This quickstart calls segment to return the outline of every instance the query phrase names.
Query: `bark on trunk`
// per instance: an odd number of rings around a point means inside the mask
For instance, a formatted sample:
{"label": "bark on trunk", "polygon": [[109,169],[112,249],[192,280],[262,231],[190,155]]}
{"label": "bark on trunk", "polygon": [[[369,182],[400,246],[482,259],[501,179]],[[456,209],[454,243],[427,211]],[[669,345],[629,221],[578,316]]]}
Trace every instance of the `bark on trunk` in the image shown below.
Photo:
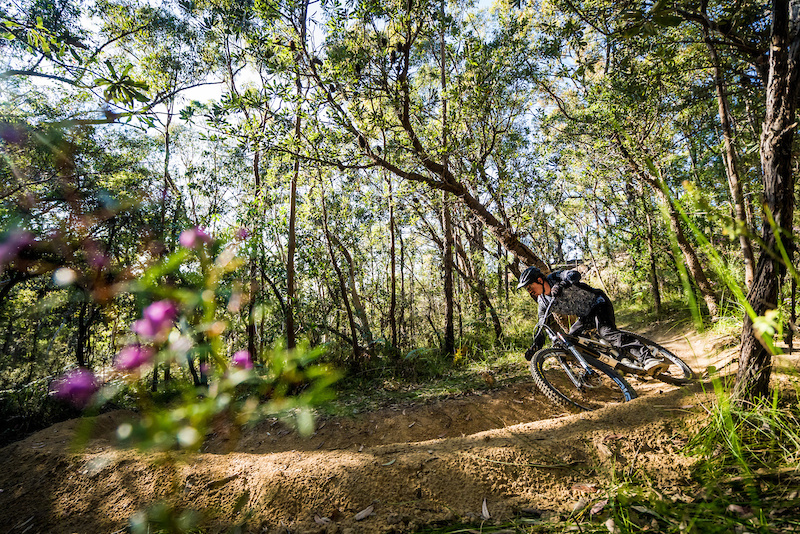
{"label": "bark on trunk", "polygon": [[445,326],[443,352],[449,355],[453,355],[455,348],[454,307],[453,261],[453,251],[454,243],[449,204],[446,192],[442,192],[442,199],[443,203],[442,210],[442,223],[444,236],[443,249],[444,287],[445,309]]}
{"label": "bark on trunk", "polygon": [[347,293],[348,293],[345,278],[339,266],[333,249],[330,231],[328,225],[328,216],[323,192],[321,196],[321,201],[323,213],[323,221],[327,247],[332,265],[336,273],[343,302],[346,312],[349,326],[351,333],[351,341],[353,352],[353,357],[354,367],[359,367],[361,359],[358,338],[358,331],[355,322]]}
{"label": "bark on trunk", "polygon": [[391,284],[390,291],[390,305],[389,316],[393,353],[399,356],[399,352],[396,351],[398,344],[397,319],[396,314],[397,300],[396,261],[395,229],[394,210],[393,195],[391,177],[387,178],[389,190],[389,209],[390,245],[390,270],[391,268],[390,279]]}
{"label": "bark on trunk", "polygon": [[[294,161],[290,189],[290,205],[289,226],[287,244],[287,306],[286,323],[287,347],[290,351],[296,347],[294,312],[295,306],[295,265],[294,260],[296,244],[296,232],[295,227],[296,221],[297,185],[300,166],[300,156],[296,155]],[[296,112],[294,134],[297,142],[301,142],[301,125],[302,127],[300,96],[302,92],[302,82],[299,65],[302,56],[299,52],[297,56],[298,72],[295,80],[298,97],[298,102]],[[300,41],[305,50],[306,32],[306,24],[308,5],[308,0],[305,0],[300,8],[300,17],[298,24],[300,31]]]}
{"label": "bark on trunk", "polygon": [[749,237],[751,229],[748,225],[746,208],[738,166],[738,158],[735,148],[733,130],[730,119],[730,112],[727,92],[724,82],[722,70],[716,48],[707,29],[704,31],[706,45],[709,52],[714,70],[715,82],[720,120],[724,143],[724,162],[734,210],[734,217],[739,236],[740,247],[744,264],[746,288],[750,289],[754,276],[755,260],[751,241]]}
{"label": "bark on trunk", "polygon": [[367,316],[365,308],[359,294],[355,281],[355,267],[353,259],[351,255],[347,249],[335,235],[331,234],[331,238],[342,252],[348,265],[348,282],[354,314],[360,323],[362,336],[368,347],[373,344],[373,337]]}
{"label": "bark on trunk", "polygon": [[647,241],[649,260],[649,267],[651,283],[651,288],[653,293],[656,316],[660,317],[662,313],[662,309],[661,294],[657,272],[657,265],[655,249],[653,241],[654,240],[652,220],[646,201],[644,210],[647,223]]}
{"label": "bark on trunk", "polygon": [[[796,105],[798,93],[798,59],[800,55],[800,43],[797,28],[800,17],[796,8],[790,13],[790,0],[774,0],[772,4],[772,23],[767,90],[766,112],[761,139],[761,159],[763,174],[765,214],[762,233],[764,245],[757,264],[754,282],[747,298],[756,316],[762,316],[768,311],[777,307],[778,288],[786,268],[778,261],[776,232],[782,236],[784,246],[791,247],[794,180],[792,172],[792,145],[795,129]],[[753,320],[748,314],[745,318],[742,334],[739,365],[734,392],[737,402],[744,405],[768,394],[772,356],[767,348],[768,340],[760,339],[753,327]],[[778,229],[773,231],[772,220]],[[790,248],[790,260],[794,253]]]}

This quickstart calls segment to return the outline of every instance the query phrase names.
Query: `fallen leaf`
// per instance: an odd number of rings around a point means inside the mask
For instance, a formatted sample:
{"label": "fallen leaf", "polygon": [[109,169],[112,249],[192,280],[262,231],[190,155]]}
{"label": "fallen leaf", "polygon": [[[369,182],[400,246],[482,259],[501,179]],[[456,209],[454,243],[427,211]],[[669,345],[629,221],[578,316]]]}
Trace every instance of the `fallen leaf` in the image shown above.
{"label": "fallen leaf", "polygon": [[633,505],[630,507],[640,513],[647,514],[654,516],[655,516],[659,515],[653,510],[642,506]]}
{"label": "fallen leaf", "polygon": [[396,459],[393,459],[381,465],[385,466],[389,466],[395,463],[396,461]]}
{"label": "fallen leaf", "polygon": [[374,506],[371,505],[354,516],[354,520],[359,521],[363,520],[372,515],[372,514],[374,510]]}
{"label": "fallen leaf", "polygon": [[617,527],[613,518],[609,518],[605,523],[606,528],[608,529],[611,534],[620,534],[621,530]]}
{"label": "fallen leaf", "polygon": [[608,434],[610,435],[606,435],[603,439],[603,442],[611,441],[620,439],[625,437],[624,435],[620,434]]}
{"label": "fallen leaf", "polygon": [[602,459],[606,459],[612,457],[613,453],[608,446],[601,442],[596,443],[596,447]]}
{"label": "fallen leaf", "polygon": [[485,521],[491,518],[491,516],[488,509],[487,502],[486,498],[484,498],[482,506],[482,517]]}
{"label": "fallen leaf", "polygon": [[320,517],[319,515],[315,515],[314,519],[317,524],[323,526],[328,524],[332,522],[332,520],[326,517]]}
{"label": "fallen leaf", "polygon": [[598,491],[596,485],[592,483],[576,483],[570,488],[574,491],[580,491],[592,493]]}
{"label": "fallen leaf", "polygon": [[595,515],[601,512],[608,503],[608,499],[604,499],[600,501],[599,501],[593,505],[590,511],[590,515]]}
{"label": "fallen leaf", "polygon": [[584,509],[585,509],[588,504],[588,503],[585,499],[581,499],[576,502],[573,505],[571,513],[571,516],[574,516]]}

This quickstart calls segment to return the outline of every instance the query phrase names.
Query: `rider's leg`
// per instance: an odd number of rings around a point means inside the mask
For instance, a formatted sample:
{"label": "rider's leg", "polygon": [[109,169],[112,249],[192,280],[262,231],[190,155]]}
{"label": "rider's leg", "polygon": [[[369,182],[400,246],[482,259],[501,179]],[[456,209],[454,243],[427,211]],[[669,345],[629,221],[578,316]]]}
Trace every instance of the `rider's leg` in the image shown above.
{"label": "rider's leg", "polygon": [[597,332],[614,346],[621,349],[626,349],[648,373],[654,375],[664,371],[669,365],[662,359],[652,354],[648,348],[635,339],[625,334],[618,329],[616,325],[613,307],[608,300],[595,308],[595,318],[597,325]]}

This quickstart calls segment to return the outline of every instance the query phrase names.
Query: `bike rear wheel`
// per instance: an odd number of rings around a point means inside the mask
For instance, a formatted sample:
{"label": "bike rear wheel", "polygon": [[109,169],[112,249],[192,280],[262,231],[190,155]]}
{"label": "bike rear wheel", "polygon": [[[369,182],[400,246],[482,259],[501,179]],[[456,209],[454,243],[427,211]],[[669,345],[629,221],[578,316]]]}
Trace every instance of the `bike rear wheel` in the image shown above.
{"label": "bike rear wheel", "polygon": [[585,357],[591,367],[588,373],[574,355],[566,349],[556,348],[549,348],[537,352],[531,360],[530,366],[534,381],[547,398],[556,404],[575,410],[594,410],[607,405],[629,401],[637,396],[632,387],[615,371],[607,365],[591,357]]}
{"label": "bike rear wheel", "polygon": [[654,356],[660,357],[671,364],[666,371],[654,376],[657,380],[676,385],[684,385],[692,381],[696,376],[693,370],[681,359],[673,353],[659,344],[640,335],[627,331],[622,331],[624,334],[633,338],[647,347],[651,351]]}

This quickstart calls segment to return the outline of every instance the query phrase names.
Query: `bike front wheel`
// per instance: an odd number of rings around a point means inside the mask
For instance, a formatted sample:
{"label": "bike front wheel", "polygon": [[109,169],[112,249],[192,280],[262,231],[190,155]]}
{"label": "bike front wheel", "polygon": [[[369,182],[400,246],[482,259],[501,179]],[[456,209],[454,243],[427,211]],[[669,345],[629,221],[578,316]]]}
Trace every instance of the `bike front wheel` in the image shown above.
{"label": "bike front wheel", "polygon": [[635,333],[627,331],[621,331],[626,335],[635,339],[649,349],[653,355],[662,358],[670,364],[666,370],[654,376],[658,380],[675,385],[684,385],[692,381],[696,376],[692,369],[680,358],[664,347],[655,342]]}
{"label": "bike front wheel", "polygon": [[531,360],[530,366],[534,381],[547,398],[556,404],[574,410],[594,410],[607,405],[629,401],[637,396],[632,387],[611,367],[593,358],[587,357],[590,367],[588,372],[573,354],[566,349],[556,348],[549,348],[537,352]]}

